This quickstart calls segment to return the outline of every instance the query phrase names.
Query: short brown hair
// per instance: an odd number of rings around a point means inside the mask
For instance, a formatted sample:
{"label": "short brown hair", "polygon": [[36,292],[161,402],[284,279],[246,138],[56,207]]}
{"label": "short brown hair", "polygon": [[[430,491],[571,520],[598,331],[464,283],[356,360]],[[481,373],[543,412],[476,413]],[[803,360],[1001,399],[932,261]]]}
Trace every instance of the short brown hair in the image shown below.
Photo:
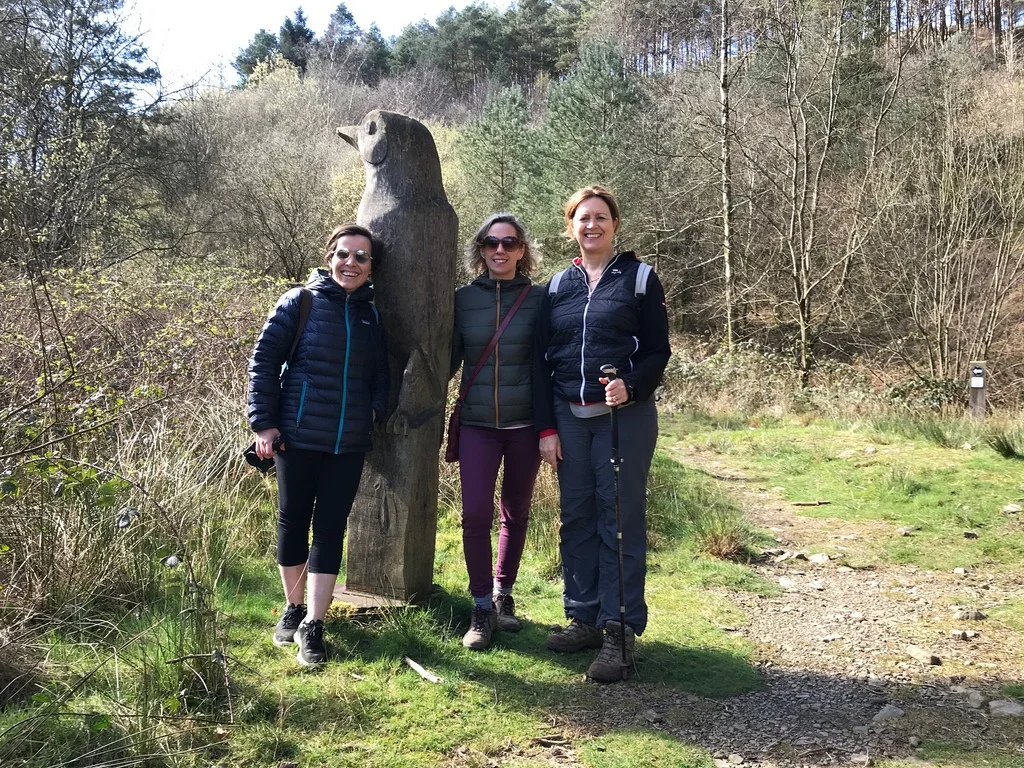
{"label": "short brown hair", "polygon": [[602,185],[589,185],[578,190],[566,201],[564,209],[564,216],[566,224],[564,235],[572,238],[572,221],[577,209],[585,200],[596,197],[601,199],[607,204],[617,229],[619,223],[621,219],[619,207],[614,195],[608,188]]}
{"label": "short brown hair", "polygon": [[512,213],[496,213],[486,218],[475,234],[465,245],[465,264],[467,271],[472,275],[480,275],[486,272],[486,263],[482,254],[482,242],[493,225],[500,223],[508,224],[514,228],[518,237],[524,244],[524,253],[517,265],[517,272],[529,278],[540,264],[541,258],[537,245],[532,242],[523,224]]}
{"label": "short brown hair", "polygon": [[379,268],[384,252],[383,243],[366,228],[354,223],[346,223],[338,226],[333,230],[327,242],[324,257],[324,265],[329,266],[332,257],[338,240],[345,235],[359,235],[367,238],[371,244],[371,256],[373,268]]}

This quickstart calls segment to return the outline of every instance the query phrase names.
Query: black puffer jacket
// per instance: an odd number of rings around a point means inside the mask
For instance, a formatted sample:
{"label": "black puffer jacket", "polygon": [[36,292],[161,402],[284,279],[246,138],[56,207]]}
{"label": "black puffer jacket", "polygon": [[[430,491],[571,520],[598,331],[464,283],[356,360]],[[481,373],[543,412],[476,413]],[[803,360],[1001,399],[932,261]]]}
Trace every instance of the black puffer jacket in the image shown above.
{"label": "black puffer jacket", "polygon": [[554,428],[553,398],[579,403],[604,403],[604,386],[599,382],[601,365],[610,364],[615,366],[634,400],[648,400],[655,392],[671,354],[664,290],[653,270],[648,278],[644,295],[636,296],[636,277],[640,262],[632,251],[615,254],[606,267],[598,284],[590,292],[586,273],[578,257],[565,273],[554,296],[545,289],[538,323],[535,425],[538,431]]}
{"label": "black puffer jacket", "polygon": [[298,327],[301,289],[290,290],[280,298],[265,323],[249,363],[248,420],[254,432],[274,427],[280,430],[287,446],[332,453],[365,452],[372,448],[370,435],[374,411],[378,420],[386,418],[389,382],[386,340],[379,314],[371,302],[374,290],[366,283],[349,295],[324,269],[314,271],[307,285],[313,294],[309,316],[293,357],[282,378],[280,374]]}
{"label": "black puffer jacket", "polygon": [[531,425],[533,421],[532,375],[536,321],[542,298],[543,287],[531,285],[529,278],[519,275],[510,280],[496,280],[483,275],[455,292],[455,319],[453,332],[451,376],[463,365],[460,392],[497,329],[523,290],[530,292],[504,332],[495,351],[484,365],[469,390],[461,412],[461,423],[465,425],[496,428]]}

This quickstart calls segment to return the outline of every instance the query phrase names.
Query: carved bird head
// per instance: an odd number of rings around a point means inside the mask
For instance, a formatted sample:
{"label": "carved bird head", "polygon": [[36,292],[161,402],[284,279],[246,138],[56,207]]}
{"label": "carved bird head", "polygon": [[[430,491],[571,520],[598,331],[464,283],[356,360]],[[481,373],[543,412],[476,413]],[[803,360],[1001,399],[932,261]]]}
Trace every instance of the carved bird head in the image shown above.
{"label": "carved bird head", "polygon": [[[357,150],[367,167],[368,179],[371,172],[388,186],[405,183],[434,184],[441,190],[440,164],[434,140],[428,129],[417,120],[402,114],[378,109],[368,113],[359,125],[338,127],[337,134]],[[421,193],[430,191],[421,188]]]}

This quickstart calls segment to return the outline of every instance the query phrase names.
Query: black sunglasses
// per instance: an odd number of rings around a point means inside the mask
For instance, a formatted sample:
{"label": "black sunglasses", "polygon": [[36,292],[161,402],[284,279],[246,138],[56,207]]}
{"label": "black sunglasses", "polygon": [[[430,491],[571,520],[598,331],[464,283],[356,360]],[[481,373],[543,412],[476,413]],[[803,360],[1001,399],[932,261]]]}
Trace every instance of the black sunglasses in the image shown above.
{"label": "black sunglasses", "polygon": [[335,255],[342,260],[346,259],[351,254],[359,264],[365,264],[371,260],[372,256],[362,249],[351,251],[343,246],[338,246],[335,251]]}
{"label": "black sunglasses", "polygon": [[514,251],[521,247],[524,242],[517,237],[511,236],[499,238],[492,236],[486,236],[479,242],[483,247],[487,249],[496,251],[499,245],[503,246],[506,251]]}

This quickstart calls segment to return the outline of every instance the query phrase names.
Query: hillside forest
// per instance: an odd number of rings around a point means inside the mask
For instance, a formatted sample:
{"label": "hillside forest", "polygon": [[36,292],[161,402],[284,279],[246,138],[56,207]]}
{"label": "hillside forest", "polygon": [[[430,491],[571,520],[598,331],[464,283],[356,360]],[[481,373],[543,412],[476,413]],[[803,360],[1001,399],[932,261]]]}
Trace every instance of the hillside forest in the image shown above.
{"label": "hillside forest", "polygon": [[[920,480],[878,453],[878,475],[835,476],[839,449],[813,447],[805,500],[852,493],[860,515],[862,496],[894,488],[919,501],[879,502],[882,518],[915,527],[937,512],[928,489],[948,490],[946,534],[989,525],[968,507],[978,491],[960,483],[959,461],[1014,511],[1024,437],[1024,5],[1001,0],[712,0],[518,0],[503,10],[479,2],[406,28],[392,39],[358,25],[342,3],[325,30],[312,30],[299,7],[274,30],[255,30],[234,61],[238,82],[168,91],[141,40],[126,32],[124,0],[0,0],[0,667],[0,760],[5,766],[152,765],[269,765],[318,745],[323,721],[345,724],[324,748],[323,765],[382,723],[381,712],[413,712],[375,761],[353,751],[352,765],[435,765],[482,722],[513,727],[488,682],[475,709],[447,710],[461,699],[420,699],[419,676],[391,687],[404,653],[461,675],[450,636],[467,610],[453,597],[432,612],[395,612],[376,627],[337,622],[352,643],[377,649],[369,666],[340,666],[328,697],[302,677],[263,675],[273,649],[266,636],[278,590],[272,573],[273,483],[244,465],[246,363],[268,310],[289,285],[305,280],[334,224],[354,219],[365,181],[361,160],[335,132],[378,107],[412,115],[431,128],[463,243],[489,213],[511,210],[527,224],[543,255],[543,280],[576,255],[564,235],[561,205],[577,187],[598,182],[614,189],[624,213],[618,241],[655,267],[665,287],[674,349],[659,397],[663,413],[686,413],[675,454],[660,456],[651,484],[652,550],[669,559],[664,584],[675,590],[677,568],[699,586],[680,604],[680,627],[709,599],[705,584],[748,584],[740,565],[707,556],[744,557],[755,538],[704,475],[676,464],[712,422],[731,426],[701,443],[724,452],[760,440],[767,460],[791,467],[815,418],[927,437],[944,451],[921,459]],[[533,611],[557,621],[557,490],[551,473],[542,476],[531,517]],[[461,596],[457,470],[442,464],[437,579]],[[518,686],[530,722],[508,738],[521,744],[546,731],[533,696],[542,689],[561,702],[563,673],[539,661],[541,685]],[[970,362],[986,360],[989,421],[963,419]],[[990,549],[985,528],[972,558],[1013,558],[1015,549]],[[900,545],[932,557],[933,529]],[[348,687],[365,678],[381,682],[379,703]],[[745,657],[727,681],[758,686]],[[723,659],[738,659],[732,638],[718,638]],[[674,639],[650,667],[680,657]],[[419,758],[395,762],[418,739]],[[987,441],[996,454],[967,453]],[[706,692],[707,674],[686,690]],[[738,622],[724,613],[711,628]]]}
{"label": "hillside forest", "polygon": [[[545,249],[548,273],[566,259],[559,205],[576,186],[602,181],[620,195],[625,213],[620,242],[654,264],[666,285],[673,327],[713,349],[753,345],[792,360],[807,386],[817,368],[835,361],[862,364],[881,388],[906,382],[945,403],[960,398],[968,361],[988,360],[995,403],[1018,404],[1024,384],[1021,349],[1024,191],[1018,7],[998,2],[819,2],[687,4],[669,0],[524,0],[503,11],[478,3],[408,27],[392,40],[358,27],[343,3],[320,35],[309,28],[300,7],[275,31],[258,30],[236,59],[237,86],[165,94],[140,42],[124,34],[118,0],[25,0],[0,6],[0,108],[4,162],[0,190],[0,258],[5,274],[39,283],[63,269],[109,268],[130,263],[229,265],[250,274],[303,279],[332,223],[353,217],[363,178],[356,156],[333,132],[376,107],[408,113],[432,126],[441,153],[446,187],[466,234],[489,212],[508,209],[523,217]],[[59,367],[65,351],[50,350],[43,367]]]}

